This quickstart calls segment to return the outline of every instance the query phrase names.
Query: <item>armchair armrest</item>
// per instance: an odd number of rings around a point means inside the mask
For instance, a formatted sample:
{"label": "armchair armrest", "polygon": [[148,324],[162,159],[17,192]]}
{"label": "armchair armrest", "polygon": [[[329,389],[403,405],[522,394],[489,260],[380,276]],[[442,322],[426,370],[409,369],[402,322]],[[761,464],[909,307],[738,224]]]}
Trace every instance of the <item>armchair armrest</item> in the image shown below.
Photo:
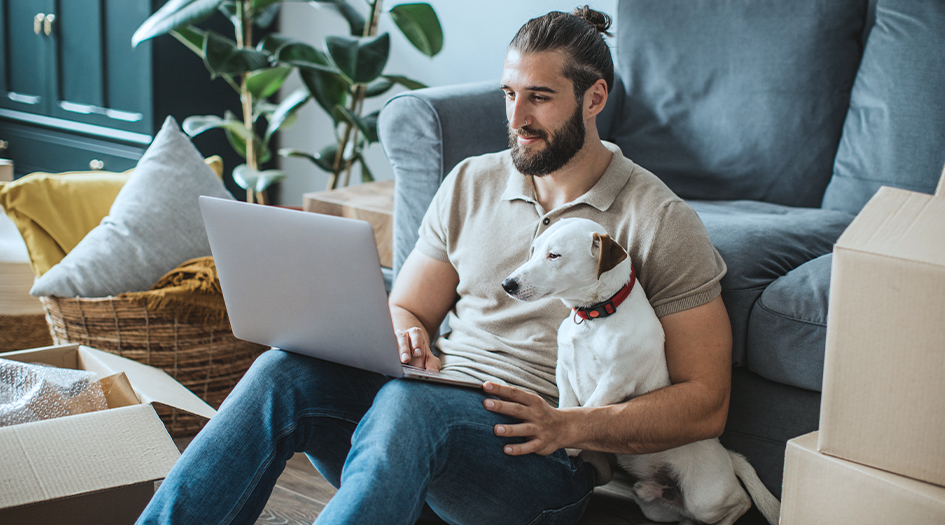
{"label": "armchair armrest", "polygon": [[395,276],[417,241],[420,222],[441,182],[453,167],[467,157],[503,150],[508,147],[506,120],[504,101],[497,82],[480,82],[418,90],[396,96],[387,103],[379,115],[378,128],[380,141],[393,169],[396,182],[395,188],[393,266]]}

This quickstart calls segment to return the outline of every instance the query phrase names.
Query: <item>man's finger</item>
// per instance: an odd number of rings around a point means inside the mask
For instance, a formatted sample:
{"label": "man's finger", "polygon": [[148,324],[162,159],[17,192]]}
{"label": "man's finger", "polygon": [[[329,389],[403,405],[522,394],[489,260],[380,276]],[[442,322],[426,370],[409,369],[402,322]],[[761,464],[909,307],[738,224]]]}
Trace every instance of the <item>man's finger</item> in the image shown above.
{"label": "man's finger", "polygon": [[411,359],[411,354],[410,339],[408,334],[404,332],[398,332],[397,335],[398,343],[400,354],[401,361],[404,363],[409,363]]}
{"label": "man's finger", "polygon": [[539,397],[525,392],[516,388],[497,384],[489,382],[485,382],[484,387],[485,391],[498,397],[505,400],[524,405],[529,405],[540,399]]}
{"label": "man's finger", "polygon": [[518,419],[527,419],[526,415],[528,412],[527,407],[517,403],[511,402],[506,402],[494,399],[486,399],[483,403],[485,408],[493,412],[514,417]]}
{"label": "man's finger", "polygon": [[538,428],[536,425],[528,423],[521,424],[501,424],[495,425],[494,430],[495,434],[502,437],[528,437],[535,436],[538,432]]}
{"label": "man's finger", "polygon": [[422,357],[427,348],[426,342],[420,330],[416,328],[412,328],[406,332],[409,336],[409,340],[411,347],[413,357]]}
{"label": "man's finger", "polygon": [[503,447],[503,451],[508,455],[515,456],[537,453],[541,454],[540,450],[542,449],[543,445],[541,441],[537,439],[533,439],[524,443],[512,444],[508,444]]}

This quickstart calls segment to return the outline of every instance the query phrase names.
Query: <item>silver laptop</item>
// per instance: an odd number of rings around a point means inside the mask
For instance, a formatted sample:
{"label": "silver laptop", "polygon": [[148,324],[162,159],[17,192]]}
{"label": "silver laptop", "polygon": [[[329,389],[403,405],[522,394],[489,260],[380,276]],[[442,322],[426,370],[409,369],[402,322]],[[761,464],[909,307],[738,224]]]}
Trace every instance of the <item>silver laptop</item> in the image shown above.
{"label": "silver laptop", "polygon": [[482,384],[451,379],[442,375],[401,363],[372,227],[364,221],[202,196],[199,202],[228,313],[233,334],[240,339],[387,375],[479,388]]}

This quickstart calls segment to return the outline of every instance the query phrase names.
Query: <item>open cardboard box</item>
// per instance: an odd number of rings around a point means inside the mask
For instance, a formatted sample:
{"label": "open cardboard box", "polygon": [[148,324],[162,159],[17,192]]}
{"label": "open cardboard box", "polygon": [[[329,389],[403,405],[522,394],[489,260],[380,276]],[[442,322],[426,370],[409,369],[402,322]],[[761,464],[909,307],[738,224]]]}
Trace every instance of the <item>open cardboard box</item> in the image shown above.
{"label": "open cardboard box", "polygon": [[945,486],[945,304],[945,171],[935,196],[886,187],[880,189],[836,242],[833,259],[820,423],[819,450],[823,453]]}
{"label": "open cardboard box", "polygon": [[132,524],[153,496],[154,482],[164,478],[179,456],[177,448],[151,404],[157,402],[209,418],[216,414],[212,408],[163,371],[102,351],[80,345],[67,345],[41,348],[0,354],[2,358],[21,362],[38,363],[64,368],[95,371],[101,379],[123,371],[134,392],[121,389],[122,376],[112,378],[115,387],[107,398],[110,407],[106,410],[0,428],[0,523]]}
{"label": "open cardboard box", "polygon": [[945,524],[945,488],[823,454],[817,451],[818,434],[814,432],[791,440],[787,444],[780,525],[821,525],[854,524],[858,525],[921,524]]}

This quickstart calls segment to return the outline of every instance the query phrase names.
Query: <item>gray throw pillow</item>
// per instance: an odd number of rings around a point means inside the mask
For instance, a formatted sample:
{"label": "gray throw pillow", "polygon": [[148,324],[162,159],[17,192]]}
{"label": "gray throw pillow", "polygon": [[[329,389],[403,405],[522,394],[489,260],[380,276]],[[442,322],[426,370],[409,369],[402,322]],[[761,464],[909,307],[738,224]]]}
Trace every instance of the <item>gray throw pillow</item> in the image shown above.
{"label": "gray throw pillow", "polygon": [[198,204],[198,196],[203,195],[233,199],[222,182],[205,163],[203,158],[172,118],[168,117],[161,129],[116,198],[108,215],[60,262],[35,281],[30,293],[35,296],[84,297],[101,297],[148,289],[166,273],[188,259],[211,255],[209,244]]}
{"label": "gray throw pillow", "polygon": [[875,24],[867,41],[862,62],[855,82],[831,181],[824,196],[823,207],[856,214],[882,185],[933,194],[945,159],[945,28],[945,0],[877,0]]}

